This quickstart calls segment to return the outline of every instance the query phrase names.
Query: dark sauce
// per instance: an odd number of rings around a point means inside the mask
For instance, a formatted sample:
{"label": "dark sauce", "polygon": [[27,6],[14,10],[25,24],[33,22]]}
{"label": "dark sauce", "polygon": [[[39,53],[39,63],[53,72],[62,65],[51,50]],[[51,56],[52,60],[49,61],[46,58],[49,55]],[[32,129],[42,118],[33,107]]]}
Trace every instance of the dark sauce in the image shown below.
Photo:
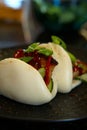
{"label": "dark sauce", "polygon": [[16,51],[14,55],[14,58],[28,57],[30,57],[28,56],[33,57],[31,61],[28,62],[28,64],[29,64],[34,67],[34,68],[38,70],[38,69],[43,68],[45,68],[45,73],[44,80],[47,86],[49,83],[51,78],[52,72],[54,68],[58,63],[57,64],[56,60],[53,59],[52,56],[46,56],[42,54],[40,54],[36,51],[27,53],[22,50],[24,49],[20,49]]}

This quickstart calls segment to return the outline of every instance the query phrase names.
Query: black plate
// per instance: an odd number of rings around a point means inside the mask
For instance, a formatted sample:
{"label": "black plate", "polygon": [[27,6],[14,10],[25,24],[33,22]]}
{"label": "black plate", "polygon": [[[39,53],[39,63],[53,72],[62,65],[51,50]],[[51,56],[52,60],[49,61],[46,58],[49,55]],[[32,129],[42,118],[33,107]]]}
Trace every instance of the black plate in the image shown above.
{"label": "black plate", "polygon": [[[33,106],[19,103],[9,99],[3,96],[0,96],[0,117],[6,118],[9,119],[24,120],[31,121],[52,122],[61,122],[77,120],[83,119],[87,118],[87,85],[86,83],[82,83],[82,84],[70,92],[71,93],[66,94],[62,94],[58,93],[54,99],[49,103],[41,106]],[[69,45],[69,50],[73,52],[77,57],[86,62],[87,62],[87,44],[81,44],[77,45]],[[12,49],[4,49],[0,50],[0,59],[2,59],[6,57],[12,56],[13,52],[14,52],[15,48],[10,48]]]}

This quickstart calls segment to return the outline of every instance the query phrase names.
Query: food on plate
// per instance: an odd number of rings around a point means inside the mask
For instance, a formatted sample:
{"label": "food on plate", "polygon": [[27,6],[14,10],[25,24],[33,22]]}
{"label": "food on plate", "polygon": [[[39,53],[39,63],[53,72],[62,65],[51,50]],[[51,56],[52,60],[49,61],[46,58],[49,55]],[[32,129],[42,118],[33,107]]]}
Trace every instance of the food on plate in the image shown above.
{"label": "food on plate", "polygon": [[87,81],[87,64],[82,62],[76,58],[73,54],[67,51],[67,49],[66,45],[63,40],[62,41],[59,37],[53,36],[52,37],[52,42],[45,43],[39,44],[41,43],[33,43],[28,46],[28,48],[24,49],[18,49],[15,53],[13,57],[14,58],[7,58],[0,61],[0,94],[5,96],[16,101],[27,104],[35,105],[39,105],[50,102],[56,95],[59,92],[63,93],[67,93],[77,86],[83,81]]}

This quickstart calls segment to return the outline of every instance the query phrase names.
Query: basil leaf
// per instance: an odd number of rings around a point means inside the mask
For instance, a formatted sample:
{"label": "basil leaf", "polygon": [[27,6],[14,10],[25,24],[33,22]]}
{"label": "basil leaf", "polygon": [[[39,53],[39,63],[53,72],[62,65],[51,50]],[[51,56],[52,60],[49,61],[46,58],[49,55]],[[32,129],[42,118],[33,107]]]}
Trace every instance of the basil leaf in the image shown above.
{"label": "basil leaf", "polygon": [[73,63],[75,63],[77,59],[71,52],[68,52],[68,56],[69,55],[72,62]]}
{"label": "basil leaf", "polygon": [[26,52],[29,53],[27,52],[32,52],[36,49],[39,44],[40,43],[34,43],[30,45],[29,45],[27,49],[24,51]]}
{"label": "basil leaf", "polygon": [[18,58],[21,60],[27,63],[31,61],[31,60],[34,58],[29,56],[27,57],[23,56],[25,57]]}
{"label": "basil leaf", "polygon": [[[66,44],[62,39],[57,36],[53,36],[51,37],[53,42],[53,43],[57,44],[61,46],[66,50],[67,50],[67,48]],[[67,51],[68,55],[69,55],[72,62],[72,63],[76,63],[75,62],[77,59],[72,53]]]}
{"label": "basil leaf", "polygon": [[43,47],[39,47],[39,43],[34,43],[30,45],[29,45],[27,49],[25,51],[26,53],[33,52],[36,50],[37,52],[44,55],[49,56],[53,54],[53,51],[49,49],[47,49]]}
{"label": "basil leaf", "polygon": [[40,47],[38,47],[37,50],[39,54],[42,54],[46,56],[49,56],[53,54],[53,51],[49,49]]}
{"label": "basil leaf", "polygon": [[61,46],[65,49],[67,49],[66,43],[60,38],[57,36],[52,36],[51,38],[53,43],[56,44],[60,45]]}

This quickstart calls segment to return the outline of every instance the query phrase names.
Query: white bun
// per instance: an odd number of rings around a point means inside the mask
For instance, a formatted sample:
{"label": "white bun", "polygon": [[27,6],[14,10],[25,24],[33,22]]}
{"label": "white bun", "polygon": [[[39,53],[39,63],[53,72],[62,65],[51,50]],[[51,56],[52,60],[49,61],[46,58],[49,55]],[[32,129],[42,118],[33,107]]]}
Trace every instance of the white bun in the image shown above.
{"label": "white bun", "polygon": [[50,92],[45,84],[45,83],[42,77],[36,69],[35,69],[30,65],[22,61],[15,58],[8,58],[1,61],[0,62],[0,94],[5,96],[7,97],[23,103],[35,105],[40,105],[48,102],[54,98],[57,92],[57,86],[55,83],[54,85],[52,93],[50,93]]}
{"label": "white bun", "polygon": [[53,54],[52,56],[58,63],[58,64],[54,69],[52,77],[54,78],[55,82],[57,82],[58,90],[58,92],[65,93],[70,92],[72,88],[73,74],[72,69],[72,65],[71,60],[68,54],[60,45],[52,43],[49,42],[47,45],[45,44],[40,45],[45,47],[46,46],[47,48],[51,48],[53,50]]}
{"label": "white bun", "polygon": [[63,49],[60,45],[49,42],[48,44],[44,44],[44,43],[40,45],[40,46],[48,48],[53,50],[53,54],[52,56],[58,63],[58,64],[54,69],[53,74],[52,72],[52,77],[54,80],[54,82],[56,82],[58,88],[58,92],[64,93],[68,93],[69,92],[74,88],[81,84],[81,81],[79,80],[73,80],[73,76],[72,63],[70,58],[66,50]]}
{"label": "white bun", "polygon": [[72,89],[76,87],[82,83],[82,81],[80,80],[76,80],[74,79],[72,83]]}
{"label": "white bun", "polygon": [[52,56],[58,63],[58,65],[56,65],[52,73],[53,87],[51,94],[47,87],[42,77],[36,69],[30,65],[22,61],[15,58],[8,58],[1,61],[0,62],[0,93],[5,96],[20,102],[33,105],[40,105],[46,103],[50,101],[56,96],[57,92],[66,93],[70,92],[70,91],[82,82],[78,81],[73,81],[73,73],[71,60],[67,52],[59,45],[53,43],[43,44],[45,43],[41,44],[40,43],[40,47],[45,47],[53,50],[53,54]]}

